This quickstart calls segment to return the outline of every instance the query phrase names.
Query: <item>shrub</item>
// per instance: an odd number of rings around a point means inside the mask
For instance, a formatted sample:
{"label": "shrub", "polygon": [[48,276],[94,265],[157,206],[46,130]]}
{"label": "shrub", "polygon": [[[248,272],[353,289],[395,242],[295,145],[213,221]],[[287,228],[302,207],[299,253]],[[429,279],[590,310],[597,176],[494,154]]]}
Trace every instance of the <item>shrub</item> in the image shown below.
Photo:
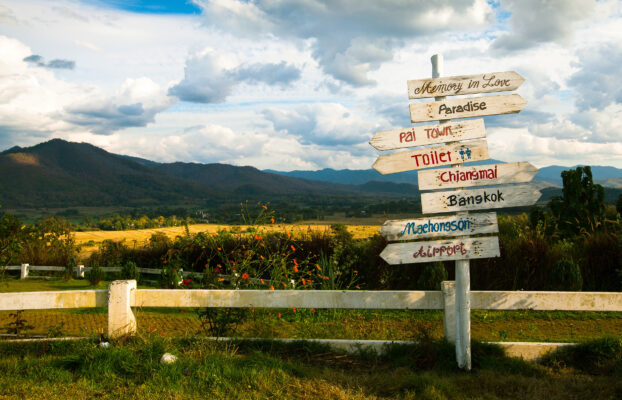
{"label": "shrub", "polygon": [[179,283],[182,279],[181,275],[175,267],[169,266],[165,266],[162,270],[160,278],[160,283],[161,287],[166,288],[177,288],[179,285]]}
{"label": "shrub", "polygon": [[436,262],[434,263],[429,263],[424,266],[422,271],[417,281],[417,285],[419,289],[426,290],[441,290],[441,282],[447,280],[447,272],[442,262]]}
{"label": "shrub", "polygon": [[550,287],[554,290],[579,291],[582,289],[583,281],[579,265],[570,259],[562,259],[557,262],[551,271],[550,283]]}
{"label": "shrub", "polygon": [[87,280],[91,283],[90,284],[94,286],[98,284],[105,279],[105,272],[102,267],[97,264],[94,264],[89,271],[87,271],[85,275]]}
{"label": "shrub", "polygon": [[124,263],[122,267],[121,274],[122,279],[133,280],[139,281],[140,277],[140,273],[136,264],[132,261],[128,261]]}
{"label": "shrub", "polygon": [[63,278],[67,281],[71,279],[73,275],[74,271],[77,266],[77,262],[76,257],[72,255],[72,256],[68,257],[63,274]]}

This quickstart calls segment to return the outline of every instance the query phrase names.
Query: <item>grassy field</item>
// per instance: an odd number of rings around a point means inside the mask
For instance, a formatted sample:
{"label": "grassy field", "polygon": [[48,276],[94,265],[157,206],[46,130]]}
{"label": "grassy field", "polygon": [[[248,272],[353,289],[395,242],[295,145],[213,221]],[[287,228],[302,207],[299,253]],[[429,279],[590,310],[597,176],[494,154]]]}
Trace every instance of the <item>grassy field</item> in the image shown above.
{"label": "grassy field", "polygon": [[[185,234],[185,227],[172,227],[136,230],[110,231],[96,231],[74,232],[76,243],[80,244],[92,241],[95,242],[100,242],[104,240],[124,240],[129,243],[136,242],[139,246],[146,241],[155,233],[161,232],[172,238]],[[275,232],[291,232],[294,236],[298,236],[313,232],[330,232],[330,224],[275,224],[273,225],[263,225],[258,228],[260,231]],[[246,232],[250,226],[247,225],[194,224],[189,226],[189,230],[192,235],[200,232],[215,233],[221,230],[226,230],[240,232]],[[348,231],[352,233],[355,238],[366,238],[378,233],[380,225],[347,225]]]}
{"label": "grassy field", "polygon": [[[216,342],[190,338],[170,339],[154,334],[115,343],[109,348],[100,348],[93,342],[0,343],[0,399],[121,398],[163,399],[373,399],[617,399],[622,392],[622,370],[620,340],[611,339],[586,345],[569,353],[552,355],[542,364],[527,363],[520,360],[506,358],[497,346],[473,343],[473,371],[467,374],[455,368],[453,346],[443,341],[426,340],[418,345],[390,347],[385,357],[367,353],[352,355],[333,351],[320,345],[305,343],[282,344],[275,342]],[[178,357],[175,363],[167,365],[158,362],[165,351]],[[577,354],[586,355],[584,364],[577,362]]]}

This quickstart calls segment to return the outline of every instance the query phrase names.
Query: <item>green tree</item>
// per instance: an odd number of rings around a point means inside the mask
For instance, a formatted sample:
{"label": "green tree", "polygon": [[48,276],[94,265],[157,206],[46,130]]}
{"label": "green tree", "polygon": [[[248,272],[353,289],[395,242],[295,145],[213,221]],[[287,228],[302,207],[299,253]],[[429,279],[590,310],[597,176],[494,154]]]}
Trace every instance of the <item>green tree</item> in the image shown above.
{"label": "green tree", "polygon": [[16,262],[16,258],[19,254],[22,248],[22,243],[25,233],[22,222],[16,217],[9,214],[5,214],[0,217],[0,269],[12,262]]}
{"label": "green tree", "polygon": [[549,205],[553,215],[556,220],[558,229],[562,236],[571,236],[588,232],[594,232],[600,227],[604,219],[605,208],[604,199],[604,190],[601,185],[593,183],[591,168],[587,166],[561,172],[563,183],[562,196],[556,196],[551,199]]}

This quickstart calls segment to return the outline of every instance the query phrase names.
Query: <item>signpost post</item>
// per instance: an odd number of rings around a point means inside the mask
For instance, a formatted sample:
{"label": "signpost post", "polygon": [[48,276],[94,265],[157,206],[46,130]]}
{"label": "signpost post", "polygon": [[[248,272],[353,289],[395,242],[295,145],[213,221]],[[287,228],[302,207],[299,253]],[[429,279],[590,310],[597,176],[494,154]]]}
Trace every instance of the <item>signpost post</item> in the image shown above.
{"label": "signpost post", "polygon": [[[512,185],[508,184],[530,182],[538,170],[527,162],[464,166],[465,162],[489,159],[487,142],[483,140],[464,142],[460,141],[485,138],[483,119],[451,121],[452,118],[464,118],[520,112],[526,102],[519,94],[508,94],[447,100],[445,96],[498,92],[516,90],[525,79],[513,71],[462,76],[442,77],[442,57],[435,54],[432,58],[432,78],[408,81],[409,99],[435,97],[433,102],[410,104],[411,122],[440,121],[435,125],[423,125],[377,132],[369,143],[378,150],[389,150],[410,147],[419,147],[413,150],[379,156],[372,167],[383,174],[445,166],[452,167],[432,169],[418,172],[420,190],[455,189],[421,194],[422,213],[458,212],[454,215],[423,218],[386,221],[379,232],[389,241],[399,241],[438,238],[434,240],[388,244],[380,256],[390,264],[397,264],[455,260],[456,357],[459,368],[471,370],[470,305],[470,259],[496,257],[500,254],[497,236],[469,237],[473,235],[484,235],[499,232],[495,213],[468,214],[468,210],[475,210],[532,205],[540,197],[540,193],[529,185]],[[471,186],[487,186],[486,188],[464,189]],[[441,146],[421,147],[441,143]]]}

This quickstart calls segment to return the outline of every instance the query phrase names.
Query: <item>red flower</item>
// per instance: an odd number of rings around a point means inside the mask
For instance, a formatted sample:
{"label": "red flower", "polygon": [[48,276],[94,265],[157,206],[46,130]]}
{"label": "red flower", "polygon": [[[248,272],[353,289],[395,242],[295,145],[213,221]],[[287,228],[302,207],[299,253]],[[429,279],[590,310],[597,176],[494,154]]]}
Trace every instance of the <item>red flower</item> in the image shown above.
{"label": "red flower", "polygon": [[249,278],[249,274],[247,273],[243,273],[242,275],[242,279],[246,280],[247,279]]}

